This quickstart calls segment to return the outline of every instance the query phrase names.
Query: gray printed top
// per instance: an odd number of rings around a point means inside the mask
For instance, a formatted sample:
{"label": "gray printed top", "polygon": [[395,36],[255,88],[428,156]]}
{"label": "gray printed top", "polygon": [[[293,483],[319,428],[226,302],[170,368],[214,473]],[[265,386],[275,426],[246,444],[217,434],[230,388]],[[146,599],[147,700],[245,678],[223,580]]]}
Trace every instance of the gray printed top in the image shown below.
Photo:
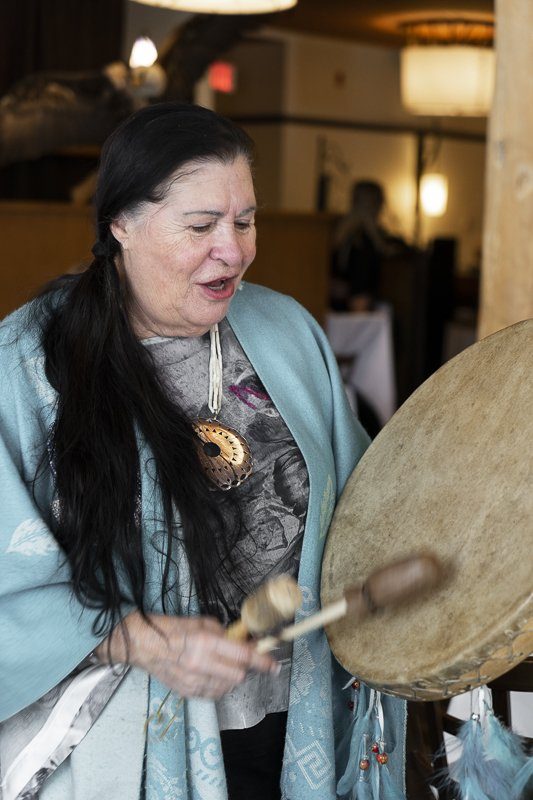
{"label": "gray printed top", "polygon": [[[231,581],[221,574],[220,581],[232,614],[220,607],[220,618],[225,622],[237,617],[244,598],[267,579],[284,572],[297,577],[307,510],[309,489],[307,470],[302,456],[287,426],[268,395],[226,320],[219,324],[223,366],[223,385],[222,406],[218,417],[221,423],[233,428],[247,440],[253,457],[253,474],[239,487],[231,491],[232,501],[237,503],[240,527],[232,556],[236,568]],[[149,348],[164,385],[190,419],[212,417],[208,407],[210,337],[209,333],[197,338],[155,338],[144,340],[144,345]],[[254,726],[268,713],[287,710],[291,659],[288,647],[276,654],[282,665],[281,676],[250,674],[244,683],[217,702],[220,730]]]}

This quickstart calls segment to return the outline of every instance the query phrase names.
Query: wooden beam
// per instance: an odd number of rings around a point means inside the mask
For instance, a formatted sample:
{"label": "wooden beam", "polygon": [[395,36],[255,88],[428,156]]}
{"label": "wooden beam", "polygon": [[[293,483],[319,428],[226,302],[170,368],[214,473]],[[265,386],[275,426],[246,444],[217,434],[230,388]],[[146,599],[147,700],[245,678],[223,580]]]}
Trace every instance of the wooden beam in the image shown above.
{"label": "wooden beam", "polygon": [[533,28],[533,3],[529,0],[496,0],[496,22],[497,62],[496,91],[489,127],[486,206],[483,246],[483,259],[479,334],[480,338],[510,325],[520,320],[533,317],[533,49],[531,45],[531,32]]}

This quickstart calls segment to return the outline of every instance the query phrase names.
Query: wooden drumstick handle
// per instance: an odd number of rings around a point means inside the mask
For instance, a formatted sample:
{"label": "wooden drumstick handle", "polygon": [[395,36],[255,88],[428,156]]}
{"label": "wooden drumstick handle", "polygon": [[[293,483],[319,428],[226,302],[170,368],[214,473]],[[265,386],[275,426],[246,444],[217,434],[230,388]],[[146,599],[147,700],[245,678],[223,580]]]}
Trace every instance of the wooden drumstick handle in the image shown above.
{"label": "wooden drumstick handle", "polygon": [[250,633],[242,619],[239,619],[229,625],[226,630],[226,638],[230,639],[234,641],[245,641]]}
{"label": "wooden drumstick handle", "polygon": [[358,622],[379,609],[389,606],[397,605],[410,599],[437,585],[443,574],[442,566],[436,557],[430,554],[421,554],[391,564],[372,573],[365,583],[347,589],[341,599],[325,606],[317,613],[299,622],[284,628],[278,636],[265,637],[257,642],[257,652],[264,653],[275,648],[282,642],[291,641],[300,636],[338,620],[349,614],[354,621]]}
{"label": "wooden drumstick handle", "polygon": [[371,611],[405,602],[410,599],[437,585],[442,578],[444,573],[442,564],[435,555],[428,553],[422,553],[415,556],[408,557],[393,563],[376,571],[369,576],[362,587]]}

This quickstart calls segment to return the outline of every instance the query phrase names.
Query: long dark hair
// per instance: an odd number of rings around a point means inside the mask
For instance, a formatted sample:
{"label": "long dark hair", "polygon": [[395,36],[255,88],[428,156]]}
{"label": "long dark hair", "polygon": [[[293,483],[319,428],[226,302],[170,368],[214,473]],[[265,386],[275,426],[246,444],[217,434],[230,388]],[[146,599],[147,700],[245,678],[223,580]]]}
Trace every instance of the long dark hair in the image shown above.
{"label": "long dark hair", "polygon": [[[74,592],[83,602],[101,610],[94,627],[97,634],[107,633],[119,620],[121,603],[131,601],[145,614],[146,565],[144,556],[139,482],[141,471],[138,432],[150,450],[150,469],[160,493],[163,517],[161,521],[163,566],[161,594],[164,610],[175,587],[173,553],[178,536],[183,541],[202,610],[213,614],[225,601],[219,586],[221,570],[231,576],[232,533],[221,513],[222,493],[213,490],[199,467],[192,425],[161,385],[148,351],[135,337],[126,310],[125,290],[114,263],[121,250],[109,227],[121,212],[131,211],[144,201],[159,202],[164,198],[171,177],[188,162],[219,160],[226,164],[243,155],[251,164],[252,144],[248,136],[231,122],[206,109],[190,105],[167,103],[148,107],[131,116],[110,136],[103,149],[95,200],[97,237],[93,262],[83,274],[53,282],[37,302],[42,321],[47,377],[58,393],[57,414],[49,443],[59,510],[51,527],[71,566]],[[179,512],[181,530],[176,525],[175,507]]]}

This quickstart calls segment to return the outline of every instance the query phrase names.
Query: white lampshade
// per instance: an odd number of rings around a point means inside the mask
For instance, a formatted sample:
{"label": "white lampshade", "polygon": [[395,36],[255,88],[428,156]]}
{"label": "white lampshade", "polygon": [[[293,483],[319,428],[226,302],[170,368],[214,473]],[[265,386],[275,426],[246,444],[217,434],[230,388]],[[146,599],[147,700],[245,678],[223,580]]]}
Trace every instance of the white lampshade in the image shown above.
{"label": "white lampshade", "polygon": [[275,12],[285,10],[295,6],[299,0],[134,0],[143,4],[183,11],[199,13],[220,14],[254,14]]}
{"label": "white lampshade", "polygon": [[445,212],[447,207],[448,191],[448,183],[447,179],[443,174],[423,174],[420,185],[420,197],[422,209],[425,215],[433,217],[437,217],[442,216]]}
{"label": "white lampshade", "polygon": [[157,60],[158,55],[157,50],[153,42],[149,37],[141,36],[136,39],[133,45],[129,61],[130,68],[149,67]]}
{"label": "white lampshade", "polygon": [[493,48],[464,45],[412,45],[404,48],[401,53],[401,91],[403,104],[412,114],[451,116],[480,116],[487,115],[491,106],[494,86],[495,66],[495,56]]}

